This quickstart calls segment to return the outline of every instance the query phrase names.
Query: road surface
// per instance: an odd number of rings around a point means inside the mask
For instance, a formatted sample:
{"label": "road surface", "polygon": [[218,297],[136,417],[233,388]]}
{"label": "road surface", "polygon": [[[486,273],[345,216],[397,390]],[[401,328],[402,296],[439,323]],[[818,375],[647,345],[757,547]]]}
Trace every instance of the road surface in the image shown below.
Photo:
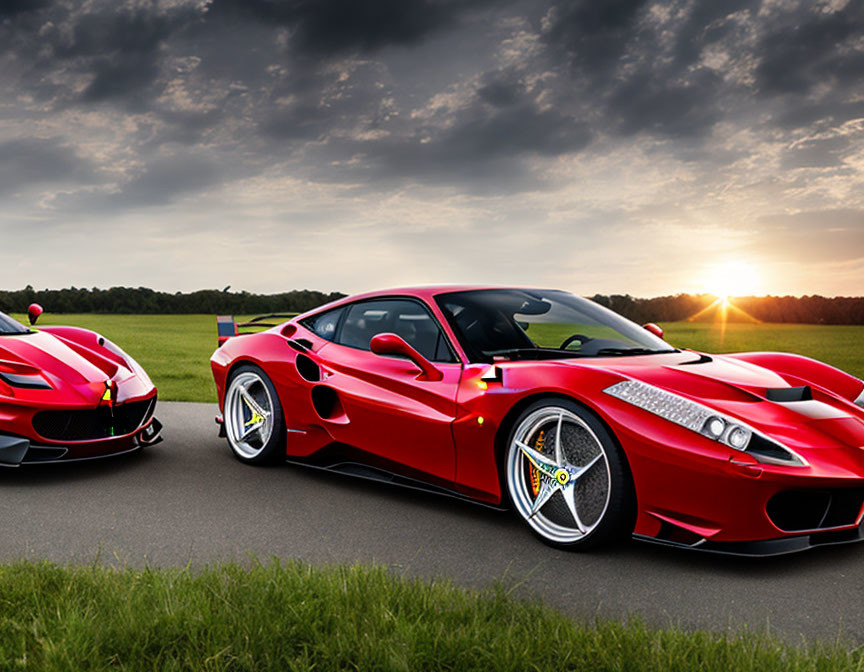
{"label": "road surface", "polygon": [[612,549],[584,554],[561,552],[542,545],[515,516],[451,499],[291,466],[253,469],[234,460],[224,440],[216,437],[215,405],[161,402],[157,413],[164,424],[164,442],[141,453],[93,463],[38,466],[0,471],[3,500],[1,561],[50,559],[61,563],[101,561],[131,566],[172,566],[275,556],[317,563],[377,562],[414,577],[450,577],[460,585],[477,587],[499,578],[518,586],[516,594],[541,596],[557,607],[580,618],[639,616],[652,625],[721,630],[766,629],[794,643],[804,638],[834,639],[840,633],[857,645],[864,642],[864,545],[819,548],[799,555],[767,559],[743,559],[695,553],[634,542]]}

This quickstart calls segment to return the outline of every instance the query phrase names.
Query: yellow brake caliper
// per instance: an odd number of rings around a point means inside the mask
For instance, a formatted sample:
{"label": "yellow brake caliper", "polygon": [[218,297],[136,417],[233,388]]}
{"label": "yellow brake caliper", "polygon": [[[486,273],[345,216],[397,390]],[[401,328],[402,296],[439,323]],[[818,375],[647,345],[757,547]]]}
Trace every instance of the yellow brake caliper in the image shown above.
{"label": "yellow brake caliper", "polygon": [[248,401],[244,398],[243,400],[246,404],[250,411],[252,415],[250,420],[243,425],[248,426],[255,424],[262,423],[264,419],[261,415],[260,416],[257,412]]}
{"label": "yellow brake caliper", "polygon": [[[532,491],[535,498],[538,496],[540,489],[540,480],[541,476],[539,472],[529,460],[529,473]],[[533,448],[542,454],[545,443],[545,431],[541,431]]]}

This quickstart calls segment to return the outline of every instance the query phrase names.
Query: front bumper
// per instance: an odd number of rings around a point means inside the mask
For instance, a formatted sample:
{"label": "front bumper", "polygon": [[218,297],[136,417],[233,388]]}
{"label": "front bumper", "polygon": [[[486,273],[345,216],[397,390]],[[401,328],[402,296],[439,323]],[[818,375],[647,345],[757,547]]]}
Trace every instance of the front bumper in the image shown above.
{"label": "front bumper", "polygon": [[651,543],[718,554],[755,557],[768,557],[795,553],[820,546],[847,544],[864,540],[864,523],[856,527],[849,529],[820,531],[797,536],[753,541],[717,541],[705,540],[691,544],[673,541],[637,534],[633,535],[634,539]]}
{"label": "front bumper", "polygon": [[0,467],[15,467],[25,464],[71,462],[99,459],[134,452],[146,446],[153,446],[162,441],[162,425],[154,416],[148,423],[130,435],[93,442],[71,443],[67,445],[44,445],[32,442],[27,438],[0,434]]}

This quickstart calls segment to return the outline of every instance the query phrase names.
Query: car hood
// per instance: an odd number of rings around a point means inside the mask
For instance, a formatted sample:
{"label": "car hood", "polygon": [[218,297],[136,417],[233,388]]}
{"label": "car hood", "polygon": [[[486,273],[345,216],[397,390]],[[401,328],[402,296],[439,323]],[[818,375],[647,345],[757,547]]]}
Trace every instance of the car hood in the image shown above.
{"label": "car hood", "polygon": [[683,350],[677,353],[598,360],[586,365],[585,360],[570,360],[576,365],[598,367],[626,378],[642,381],[691,399],[739,419],[788,444],[813,446],[826,445],[864,446],[864,412],[847,401],[816,387],[811,387],[812,399],[793,401],[772,401],[767,398],[768,391],[794,387],[801,384],[799,380],[793,385],[777,372],[731,356],[717,355],[709,356]]}
{"label": "car hood", "polygon": [[729,357],[715,355],[709,356],[691,352],[679,352],[666,355],[659,355],[606,359],[603,368],[620,374],[625,377],[643,381],[699,400],[723,402],[751,402],[764,400],[768,389],[787,388],[791,386],[781,375],[763,367]]}
{"label": "car hood", "polygon": [[[99,399],[105,390],[105,381],[118,376],[119,372],[116,365],[100,366],[86,358],[59,338],[47,333],[36,332],[18,335],[7,335],[0,338],[0,369],[13,373],[29,374],[40,373],[51,386],[53,390],[62,391],[88,402]],[[15,396],[29,396],[16,389]],[[131,372],[123,370],[127,375]]]}

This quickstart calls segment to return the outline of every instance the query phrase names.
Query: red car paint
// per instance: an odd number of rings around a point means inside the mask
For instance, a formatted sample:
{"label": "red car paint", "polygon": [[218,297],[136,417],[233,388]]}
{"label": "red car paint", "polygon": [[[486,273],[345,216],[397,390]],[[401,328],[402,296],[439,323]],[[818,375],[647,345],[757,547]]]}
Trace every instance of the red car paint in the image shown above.
{"label": "red car paint", "polygon": [[[638,509],[634,532],[638,537],[688,545],[728,542],[731,552],[751,553],[745,542],[812,537],[812,544],[848,540],[840,533],[858,529],[863,514],[859,504],[854,516],[842,524],[791,530],[779,528],[765,510],[771,497],[782,491],[820,492],[832,488],[845,493],[864,486],[864,410],[853,402],[862,398],[863,382],[822,362],[779,352],[704,356],[692,351],[625,357],[496,362],[498,380],[481,380],[491,365],[470,361],[434,298],[438,295],[490,287],[441,286],[385,290],[349,297],[297,317],[264,332],[229,338],[213,355],[211,363],[222,409],[227,379],[232,368],[247,362],[260,366],[273,382],[285,412],[287,429],[286,458],[305,458],[333,445],[351,446],[372,463],[492,505],[507,505],[502,489],[502,456],[512,424],[521,409],[540,397],[567,397],[587,407],[606,424],[622,448],[632,473]],[[339,306],[375,297],[410,297],[422,302],[438,321],[459,361],[434,364],[442,379],[430,381],[411,360],[388,357],[325,340],[302,324],[310,317]],[[734,417],[794,450],[807,461],[807,467],[767,464],[603,392],[612,384],[628,379],[646,382]],[[814,400],[833,411],[830,418],[810,417],[787,405],[767,400],[765,390],[810,385]],[[336,392],[338,409],[324,419],[311,403],[312,389],[325,386]],[[320,381],[306,380],[297,370],[298,340],[321,371]]]}
{"label": "red car paint", "polygon": [[[158,441],[161,426],[153,416],[157,391],[144,370],[121,350],[94,332],[72,327],[45,327],[37,331],[3,334],[0,338],[0,442],[19,438],[29,443],[23,462],[46,462],[96,458],[129,451]],[[3,374],[35,376],[46,384],[40,390],[4,383]],[[50,421],[33,421],[44,412],[56,413]],[[3,460],[0,454],[0,464],[15,466]],[[134,421],[140,413],[141,422]]]}

